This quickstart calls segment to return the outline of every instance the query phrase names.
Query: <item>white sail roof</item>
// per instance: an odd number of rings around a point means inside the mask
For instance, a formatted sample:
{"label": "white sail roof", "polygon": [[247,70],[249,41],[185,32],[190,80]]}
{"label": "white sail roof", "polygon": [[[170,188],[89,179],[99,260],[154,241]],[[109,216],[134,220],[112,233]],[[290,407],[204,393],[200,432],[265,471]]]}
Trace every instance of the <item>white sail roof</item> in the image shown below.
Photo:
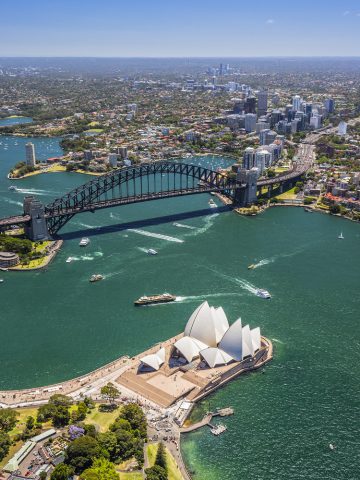
{"label": "white sail roof", "polygon": [[232,357],[222,350],[218,348],[210,347],[206,349],[205,349],[200,352],[201,357],[205,360],[209,367],[212,368],[217,367],[215,366],[225,365],[231,361],[233,360]]}
{"label": "white sail roof", "polygon": [[165,348],[161,348],[157,353],[148,355],[140,359],[142,363],[147,365],[155,370],[159,370],[160,366],[165,362]]}
{"label": "white sail roof", "polygon": [[249,355],[253,355],[254,354],[254,350],[251,336],[250,329],[249,325],[247,325],[243,327],[242,332],[242,354],[243,358]]}
{"label": "white sail roof", "polygon": [[241,361],[243,357],[242,352],[243,349],[242,344],[242,325],[241,318],[237,319],[225,333],[221,341],[220,342],[219,347],[232,357],[234,360]]}
{"label": "white sail roof", "polygon": [[255,352],[259,349],[260,349],[261,344],[261,340],[260,327],[257,327],[251,330],[251,336],[253,348],[254,352]]}
{"label": "white sail roof", "polygon": [[228,322],[225,314],[221,307],[218,309],[209,306],[208,302],[206,301],[195,310],[188,321],[185,330],[185,335],[196,339],[206,344],[207,346],[216,347],[228,327]]}
{"label": "white sail roof", "polygon": [[193,359],[198,357],[200,351],[209,347],[204,343],[194,338],[188,336],[184,336],[174,343],[174,347],[183,355],[186,360],[190,363]]}

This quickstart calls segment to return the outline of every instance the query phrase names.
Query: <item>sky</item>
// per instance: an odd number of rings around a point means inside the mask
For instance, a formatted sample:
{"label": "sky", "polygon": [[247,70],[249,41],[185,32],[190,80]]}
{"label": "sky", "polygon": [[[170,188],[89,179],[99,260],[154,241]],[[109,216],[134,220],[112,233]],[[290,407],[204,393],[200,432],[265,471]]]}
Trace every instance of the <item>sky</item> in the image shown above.
{"label": "sky", "polygon": [[181,57],[308,56],[360,56],[360,0],[253,0],[18,0],[2,1],[0,3],[0,56],[78,56],[101,57]]}

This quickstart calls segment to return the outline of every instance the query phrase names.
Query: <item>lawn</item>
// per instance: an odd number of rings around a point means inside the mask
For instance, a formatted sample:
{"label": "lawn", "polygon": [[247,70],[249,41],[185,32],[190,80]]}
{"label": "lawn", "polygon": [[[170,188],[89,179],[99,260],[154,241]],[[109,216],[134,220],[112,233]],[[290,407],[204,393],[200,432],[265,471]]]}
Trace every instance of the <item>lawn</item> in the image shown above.
{"label": "lawn", "polygon": [[293,188],[277,196],[276,198],[280,200],[287,200],[292,199],[290,200],[296,199],[296,195],[294,192],[294,190],[296,187]]}
{"label": "lawn", "polygon": [[[168,471],[168,480],[183,480],[181,473],[178,468],[175,460],[167,448],[166,452]],[[150,467],[154,464],[158,446],[158,444],[151,444],[147,446],[147,454]]]}
{"label": "lawn", "polygon": [[94,409],[93,408],[86,417],[85,423],[90,424],[97,426],[100,432],[105,432],[120,414],[120,410],[119,408],[111,412],[100,412],[97,405]]}
{"label": "lawn", "polygon": [[142,473],[138,472],[120,472],[119,475],[120,480],[142,480],[143,478],[143,477]]}

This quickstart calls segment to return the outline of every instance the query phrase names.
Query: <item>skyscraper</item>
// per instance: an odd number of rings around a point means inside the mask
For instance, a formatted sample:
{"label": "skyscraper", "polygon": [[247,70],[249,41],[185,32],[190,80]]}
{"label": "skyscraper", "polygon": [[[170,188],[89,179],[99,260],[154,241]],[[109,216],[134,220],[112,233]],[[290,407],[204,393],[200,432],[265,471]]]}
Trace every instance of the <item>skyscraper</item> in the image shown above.
{"label": "skyscraper", "polygon": [[268,94],[267,91],[262,91],[258,93],[258,116],[265,115],[267,111],[268,98]]}
{"label": "skyscraper", "polygon": [[255,131],[256,126],[256,122],[257,118],[256,114],[250,113],[249,113],[245,115],[245,129],[247,133],[249,133],[253,131]]}
{"label": "skyscraper", "polygon": [[301,97],[299,95],[295,95],[292,100],[293,110],[298,111],[302,110],[301,109]]}
{"label": "skyscraper", "polygon": [[25,145],[26,163],[27,166],[32,166],[33,168],[36,164],[35,147],[33,143],[30,142]]}
{"label": "skyscraper", "polygon": [[331,98],[329,98],[324,101],[324,106],[328,114],[329,113],[333,113],[335,109],[335,101]]}

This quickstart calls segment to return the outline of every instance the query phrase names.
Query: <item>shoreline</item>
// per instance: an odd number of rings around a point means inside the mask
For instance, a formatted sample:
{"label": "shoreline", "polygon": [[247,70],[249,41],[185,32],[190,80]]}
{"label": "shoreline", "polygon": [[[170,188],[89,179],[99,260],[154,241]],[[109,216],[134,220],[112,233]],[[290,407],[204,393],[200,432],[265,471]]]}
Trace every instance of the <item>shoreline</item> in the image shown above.
{"label": "shoreline", "polygon": [[53,242],[50,246],[49,251],[49,253],[43,257],[43,261],[40,265],[32,267],[24,268],[20,265],[8,268],[8,271],[24,272],[29,271],[40,270],[48,266],[53,260],[60,249],[64,242],[64,240],[60,239],[54,241]]}

